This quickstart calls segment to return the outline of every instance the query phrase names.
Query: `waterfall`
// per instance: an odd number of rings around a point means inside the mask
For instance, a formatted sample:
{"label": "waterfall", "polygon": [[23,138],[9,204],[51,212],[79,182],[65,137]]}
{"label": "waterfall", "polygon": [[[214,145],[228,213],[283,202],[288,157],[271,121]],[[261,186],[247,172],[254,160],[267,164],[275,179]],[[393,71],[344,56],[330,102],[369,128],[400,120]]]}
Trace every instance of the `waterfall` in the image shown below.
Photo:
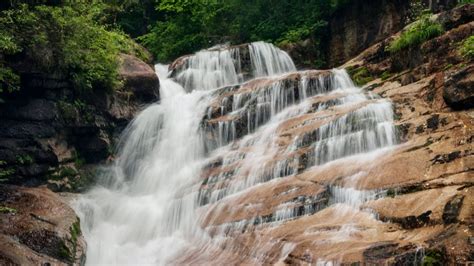
{"label": "waterfall", "polygon": [[[103,171],[96,186],[74,202],[88,244],[87,264],[154,264],[254,264],[283,262],[299,245],[272,233],[273,228],[284,228],[289,221],[317,213],[331,206],[339,206],[341,218],[361,209],[362,203],[381,196],[385,192],[359,189],[358,185],[364,174],[360,171],[349,176],[342,182],[328,181],[324,186],[300,186],[308,174],[332,168],[334,164],[356,161],[366,164],[374,157],[384,153],[396,144],[391,103],[357,88],[344,70],[318,71],[297,71],[289,55],[270,44],[258,42],[234,47],[220,46],[183,58],[168,73],[166,66],[156,65],[161,84],[160,91],[161,101],[146,108],[132,121],[123,134],[117,160]],[[332,240],[339,241],[358,228],[347,223]],[[311,259],[315,264],[330,259],[311,254]],[[248,235],[259,231],[267,234]]]}

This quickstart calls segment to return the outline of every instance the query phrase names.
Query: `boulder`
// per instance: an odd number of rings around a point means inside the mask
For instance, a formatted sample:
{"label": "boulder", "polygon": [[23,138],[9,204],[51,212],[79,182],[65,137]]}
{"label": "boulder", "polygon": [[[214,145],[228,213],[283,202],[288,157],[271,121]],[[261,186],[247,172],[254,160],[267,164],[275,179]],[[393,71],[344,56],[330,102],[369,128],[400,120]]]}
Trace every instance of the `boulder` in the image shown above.
{"label": "boulder", "polygon": [[124,90],[129,91],[133,93],[135,97],[144,102],[151,102],[156,101],[159,97],[159,80],[155,72],[152,67],[147,64],[136,57],[131,55],[123,54],[119,57],[121,58],[121,63],[119,73],[124,84]]}
{"label": "boulder", "polygon": [[453,74],[446,79],[445,85],[443,89],[443,97],[447,105],[456,110],[460,110],[469,109],[474,107],[474,65],[472,64]]}
{"label": "boulder", "polygon": [[0,190],[0,265],[82,265],[85,261],[86,244],[81,232],[79,219],[71,208],[56,194],[45,188],[26,188],[1,185]]}

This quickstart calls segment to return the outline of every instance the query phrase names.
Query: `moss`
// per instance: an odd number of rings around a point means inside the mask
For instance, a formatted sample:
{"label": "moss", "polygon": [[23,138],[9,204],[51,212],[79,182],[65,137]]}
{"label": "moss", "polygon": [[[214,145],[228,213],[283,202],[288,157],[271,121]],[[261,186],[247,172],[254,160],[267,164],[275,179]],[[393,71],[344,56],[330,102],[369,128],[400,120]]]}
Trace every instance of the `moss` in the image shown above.
{"label": "moss", "polygon": [[0,206],[0,213],[16,213],[18,212],[17,209],[4,206]]}
{"label": "moss", "polygon": [[444,255],[441,251],[437,250],[427,250],[423,259],[422,265],[425,266],[432,266],[445,265],[445,262]]}
{"label": "moss", "polygon": [[462,43],[460,47],[460,54],[464,57],[470,59],[474,59],[474,35],[471,35],[471,36],[465,39]]}
{"label": "moss", "polygon": [[384,71],[381,75],[380,77],[382,81],[384,81],[391,77],[393,74],[388,71]]}
{"label": "moss", "polygon": [[73,256],[70,250],[64,242],[62,242],[59,248],[58,253],[58,257],[62,260],[72,263],[73,261]]}
{"label": "moss", "polygon": [[80,237],[81,232],[80,225],[80,221],[78,217],[76,221],[76,222],[73,223],[70,228],[70,233],[71,237],[69,241],[71,242],[72,246],[72,254],[70,257],[72,262],[74,261],[74,257],[77,251],[77,242],[79,235]]}
{"label": "moss", "polygon": [[370,74],[369,70],[365,67],[359,67],[357,68],[348,68],[347,70],[354,82],[357,86],[361,86],[368,83],[373,80],[374,80],[374,77]]}

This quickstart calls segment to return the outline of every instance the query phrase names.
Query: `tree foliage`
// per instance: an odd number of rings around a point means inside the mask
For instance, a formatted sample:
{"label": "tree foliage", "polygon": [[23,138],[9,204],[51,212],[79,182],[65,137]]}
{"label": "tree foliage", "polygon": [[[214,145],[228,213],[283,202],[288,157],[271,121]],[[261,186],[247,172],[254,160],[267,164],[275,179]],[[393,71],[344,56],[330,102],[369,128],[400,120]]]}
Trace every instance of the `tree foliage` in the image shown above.
{"label": "tree foliage", "polygon": [[147,47],[154,53],[158,60],[167,61],[187,53],[203,48],[226,42],[239,43],[261,40],[281,44],[293,43],[310,38],[315,40],[316,44],[324,35],[328,17],[338,7],[345,4],[350,0],[162,0],[157,3],[156,9],[159,15],[155,24],[150,27],[150,32],[139,38],[143,43]]}
{"label": "tree foliage", "polygon": [[[113,89],[118,85],[118,53],[133,53],[146,58],[147,54],[141,48],[126,35],[109,24],[101,22],[107,19],[105,10],[109,5],[99,1],[91,1],[75,3],[68,1],[40,1],[30,4],[12,2],[11,6],[0,12],[0,93],[11,92],[19,88],[21,72],[40,73],[62,77],[70,81],[74,88],[81,91],[94,88]],[[28,66],[17,64],[16,61],[29,62]],[[42,2],[50,2],[47,6]]]}

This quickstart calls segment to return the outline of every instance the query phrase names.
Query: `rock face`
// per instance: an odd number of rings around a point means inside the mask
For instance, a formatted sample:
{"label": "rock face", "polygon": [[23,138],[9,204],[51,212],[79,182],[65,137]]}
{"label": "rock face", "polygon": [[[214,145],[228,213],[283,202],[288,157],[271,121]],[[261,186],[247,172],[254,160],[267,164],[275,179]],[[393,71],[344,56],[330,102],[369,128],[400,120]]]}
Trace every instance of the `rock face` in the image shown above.
{"label": "rock face", "polygon": [[0,192],[0,264],[6,265],[82,265],[85,261],[86,244],[82,235],[78,218],[70,207],[56,194],[45,188],[25,188],[1,185]]}
{"label": "rock face", "polygon": [[64,78],[46,74],[22,73],[22,88],[19,95],[14,95],[0,106],[0,178],[3,182],[33,186],[48,184],[53,190],[81,190],[93,174],[90,170],[79,170],[81,165],[98,163],[107,159],[113,149],[118,135],[142,105],[158,99],[159,81],[154,71],[149,65],[130,55],[122,55],[120,74],[124,87],[111,92],[97,90],[83,93],[75,91]]}
{"label": "rock face", "polygon": [[459,110],[465,109],[469,109],[474,107],[474,67],[472,64],[471,66],[464,68],[448,77],[445,83],[443,90],[443,97],[445,101],[451,108]]}
{"label": "rock face", "polygon": [[410,5],[410,1],[406,0],[401,0],[391,1],[387,0],[381,1],[371,1],[357,0],[339,10],[332,16],[333,18],[329,23],[329,38],[327,56],[329,66],[334,67],[341,64],[355,56],[371,45],[388,37],[403,28],[406,22],[406,18]]}

